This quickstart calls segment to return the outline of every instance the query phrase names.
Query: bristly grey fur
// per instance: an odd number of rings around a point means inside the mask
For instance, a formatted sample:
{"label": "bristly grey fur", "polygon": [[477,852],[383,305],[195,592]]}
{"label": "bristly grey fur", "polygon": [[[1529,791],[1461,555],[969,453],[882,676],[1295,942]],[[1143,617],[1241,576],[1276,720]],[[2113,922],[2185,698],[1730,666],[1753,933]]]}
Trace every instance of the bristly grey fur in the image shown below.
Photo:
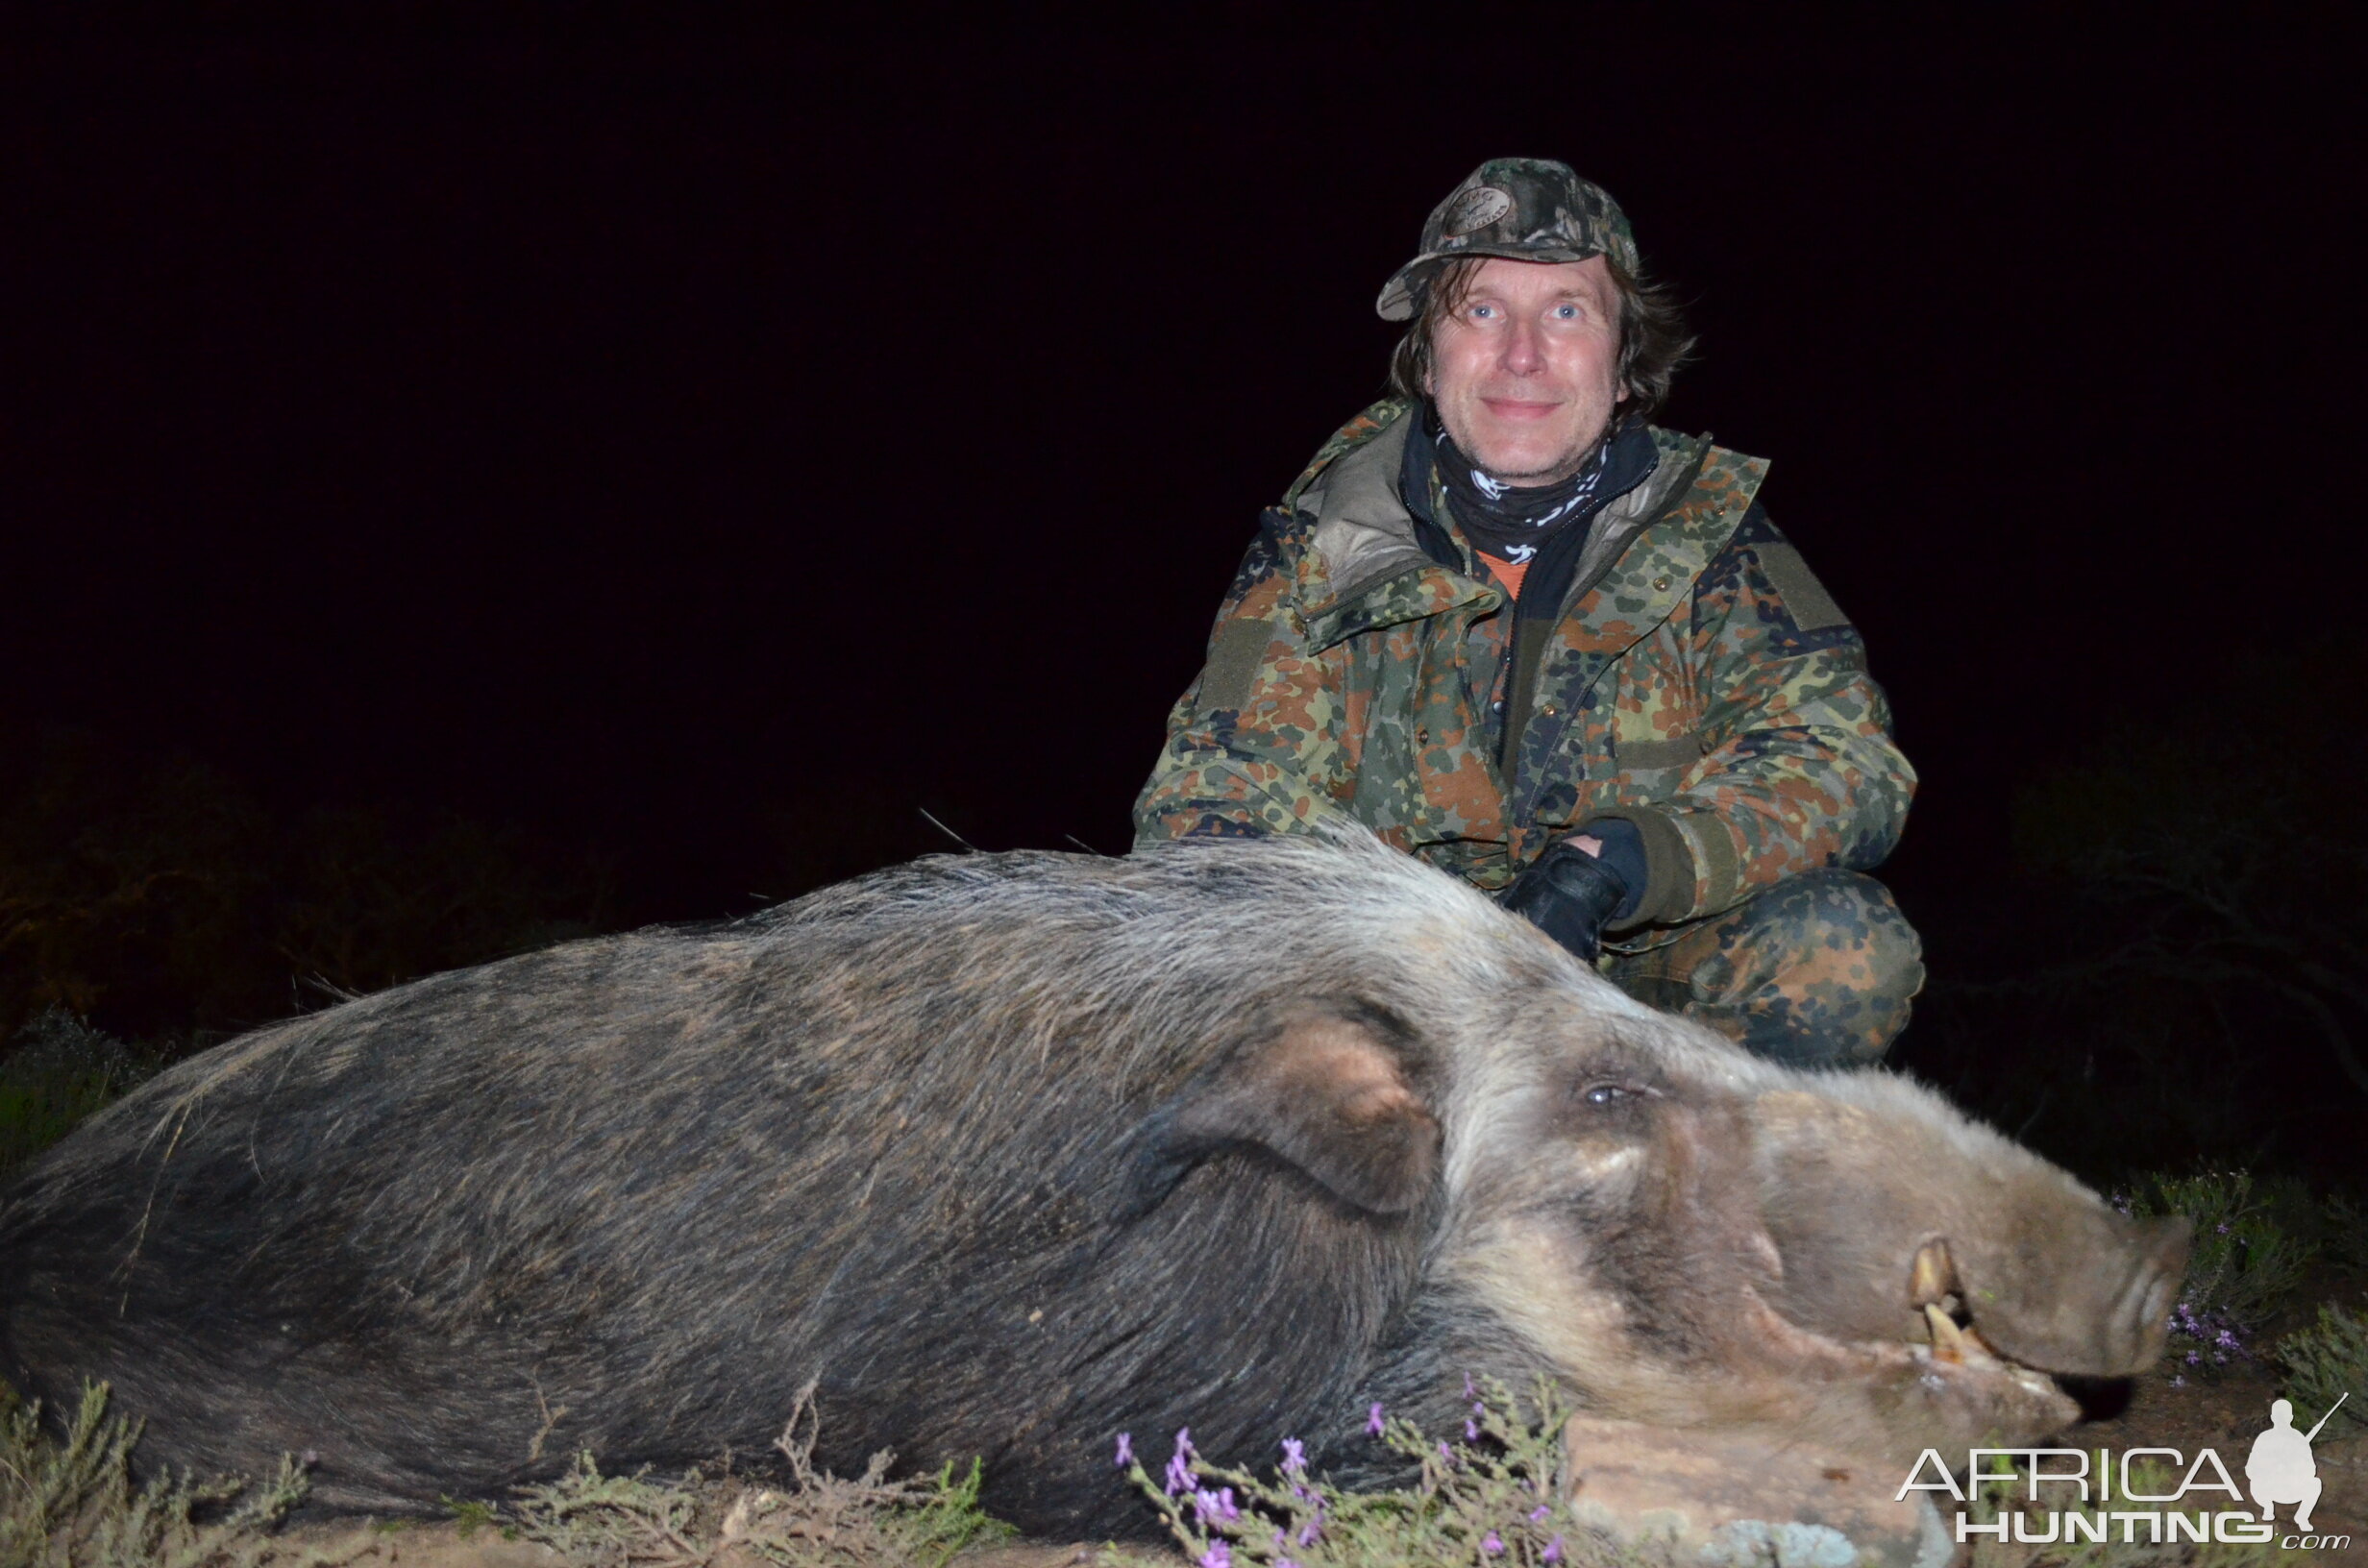
{"label": "bristly grey fur", "polygon": [[[1251,1460],[1289,1434],[1341,1471],[1368,1453],[1358,1430],[1373,1398],[1437,1422],[1460,1421],[1464,1373],[1554,1377],[1573,1398],[1615,1417],[1830,1433],[1862,1423],[1892,1444],[2025,1426],[2059,1408],[1968,1379],[1921,1394],[1897,1289],[1909,1258],[1939,1227],[1998,1292],[1997,1342],[2099,1363],[2150,1352],[2128,1323],[2091,1323],[2161,1259],[2077,1185],[1900,1079],[1790,1073],[1632,1001],[1472,890],[1366,839],[1184,843],[1122,859],[1047,853],[925,858],[727,926],[599,938],[414,983],[247,1036],[162,1074],[44,1156],[0,1205],[0,1347],[26,1390],[54,1399],[94,1375],[150,1421],[150,1460],[256,1472],[291,1448],[320,1454],[316,1496],[340,1509],[414,1509],[551,1475],[587,1447],[611,1470],[764,1451],[806,1382],[817,1381],[824,1462],[847,1466],[888,1445],[921,1469],[984,1456],[989,1507],[1035,1531],[1133,1534],[1152,1527],[1107,1464],[1120,1430],[1147,1442],[1189,1423],[1205,1452]],[[1794,1332],[1740,1331],[1774,1311]]]}

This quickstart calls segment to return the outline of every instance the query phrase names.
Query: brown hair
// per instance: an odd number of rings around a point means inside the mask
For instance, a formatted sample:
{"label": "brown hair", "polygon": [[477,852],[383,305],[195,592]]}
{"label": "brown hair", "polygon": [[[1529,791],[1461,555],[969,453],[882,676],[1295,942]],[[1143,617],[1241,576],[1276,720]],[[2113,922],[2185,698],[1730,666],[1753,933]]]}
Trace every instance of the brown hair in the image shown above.
{"label": "brown hair", "polygon": [[[1695,341],[1687,331],[1675,293],[1667,284],[1623,268],[1616,260],[1605,258],[1618,297],[1618,378],[1629,398],[1622,413],[1634,412],[1649,420],[1666,401],[1676,373],[1690,358]],[[1438,326],[1466,304],[1478,269],[1491,257],[1468,255],[1446,263],[1419,287],[1420,308],[1391,355],[1390,386],[1394,395],[1411,400],[1424,397],[1433,365],[1432,347]]]}

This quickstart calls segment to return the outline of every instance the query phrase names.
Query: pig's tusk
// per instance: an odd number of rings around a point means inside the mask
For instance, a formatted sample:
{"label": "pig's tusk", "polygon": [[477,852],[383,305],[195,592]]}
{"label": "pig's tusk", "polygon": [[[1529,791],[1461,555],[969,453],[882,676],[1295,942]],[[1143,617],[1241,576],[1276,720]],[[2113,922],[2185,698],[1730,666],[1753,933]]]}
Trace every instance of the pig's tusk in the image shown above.
{"label": "pig's tusk", "polygon": [[1911,1306],[1926,1307],[1958,1290],[1959,1286],[1953,1261],[1945,1238],[1936,1238],[1923,1245],[1914,1258],[1911,1281]]}
{"label": "pig's tusk", "polygon": [[1964,1336],[1945,1312],[1936,1304],[1926,1304],[1923,1309],[1931,1334],[1933,1354],[1935,1360],[1961,1364],[1966,1359],[1966,1347]]}

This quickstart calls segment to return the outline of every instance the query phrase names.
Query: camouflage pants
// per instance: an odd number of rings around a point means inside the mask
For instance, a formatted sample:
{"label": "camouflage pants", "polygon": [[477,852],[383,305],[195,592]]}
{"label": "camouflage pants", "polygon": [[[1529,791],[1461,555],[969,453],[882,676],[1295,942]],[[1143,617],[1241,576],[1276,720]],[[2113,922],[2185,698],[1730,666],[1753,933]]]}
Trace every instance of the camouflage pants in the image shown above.
{"label": "camouflage pants", "polygon": [[1800,1066],[1852,1066],[1878,1061],[1908,1020],[1912,1001],[1925,980],[1918,938],[1882,884],[1861,873],[1822,869],[1785,880],[1740,906],[1637,949],[1607,948],[1602,971],[1637,1000],[1693,1018],[1764,1057]]}

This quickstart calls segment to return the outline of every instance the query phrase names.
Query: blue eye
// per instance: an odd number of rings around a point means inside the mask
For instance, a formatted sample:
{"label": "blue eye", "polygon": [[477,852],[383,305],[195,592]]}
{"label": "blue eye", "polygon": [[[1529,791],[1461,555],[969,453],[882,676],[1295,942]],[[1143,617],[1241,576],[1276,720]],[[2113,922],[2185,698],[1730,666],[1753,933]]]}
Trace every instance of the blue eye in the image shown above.
{"label": "blue eye", "polygon": [[1556,314],[1560,319],[1576,319],[1579,313],[1576,306],[1566,304],[1558,307]]}
{"label": "blue eye", "polygon": [[1470,311],[1474,318],[1486,318],[1492,315],[1492,306],[1474,306]]}

